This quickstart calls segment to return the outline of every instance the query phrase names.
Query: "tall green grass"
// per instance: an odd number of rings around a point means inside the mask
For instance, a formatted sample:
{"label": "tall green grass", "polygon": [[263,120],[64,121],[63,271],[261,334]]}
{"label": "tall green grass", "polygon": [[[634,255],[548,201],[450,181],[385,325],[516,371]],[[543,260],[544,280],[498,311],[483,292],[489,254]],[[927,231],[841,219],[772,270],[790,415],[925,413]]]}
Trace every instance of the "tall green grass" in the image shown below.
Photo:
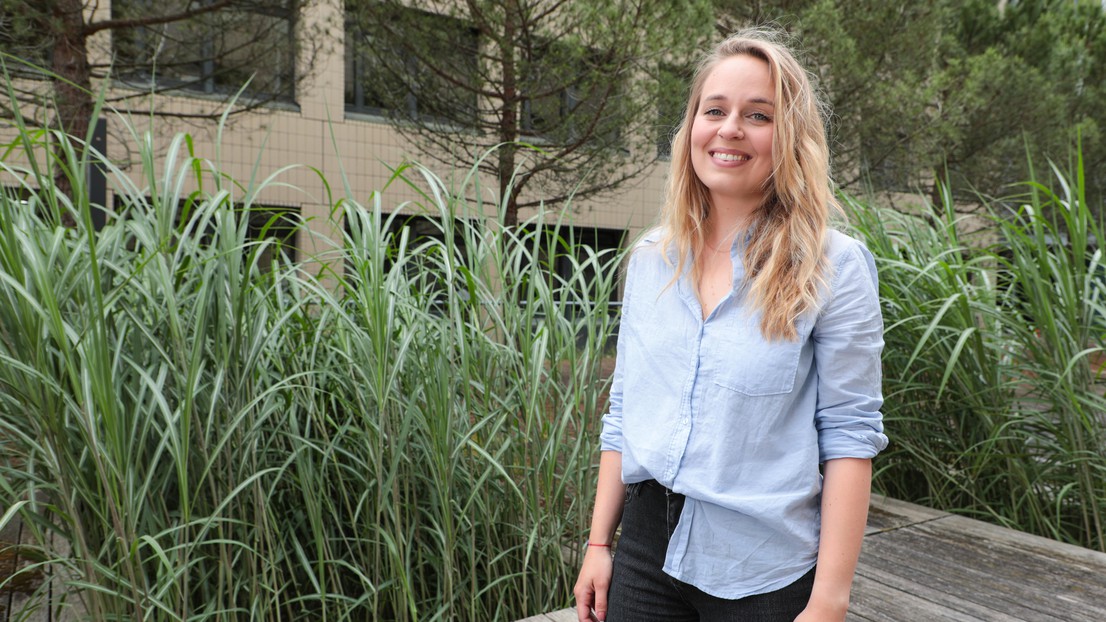
{"label": "tall green grass", "polygon": [[[98,154],[46,148],[65,137],[19,129],[19,140],[0,167],[5,184],[21,183],[25,202],[7,192],[0,201],[0,507],[15,508],[32,536],[19,553],[51,569],[81,611],[94,620],[512,620],[565,604],[574,576],[597,456],[596,431],[606,385],[599,367],[616,322],[610,301],[621,257],[616,252],[576,254],[568,228],[539,217],[514,230],[475,216],[485,209],[454,198],[477,193],[471,186],[450,187],[423,169],[402,171],[426,191],[421,205],[443,229],[442,239],[414,239],[379,193],[365,206],[343,198],[333,202],[349,233],[312,260],[333,268],[314,274],[290,259],[288,248],[247,236],[255,198],[274,178],[255,184],[232,184],[208,161],[195,157],[183,135],[158,155],[137,135],[141,163],[136,183]],[[85,156],[105,167],[121,205],[98,233],[91,229],[91,205],[57,194],[51,181],[59,168],[74,181],[74,196],[84,196]],[[573,267],[566,278],[547,269],[550,258],[567,255]],[[28,606],[47,604],[45,585]],[[11,164],[20,153],[32,159],[26,167]],[[69,213],[77,228],[61,226]]]}
{"label": "tall green grass", "polygon": [[[343,196],[332,198],[339,239],[315,239],[320,254],[295,262],[287,246],[248,234],[257,217],[255,198],[281,174],[236,183],[195,153],[186,135],[156,153],[145,136],[133,135],[138,171],[126,174],[97,152],[79,150],[60,135],[30,131],[16,121],[17,142],[0,150],[0,177],[22,191],[0,195],[0,523],[18,515],[30,535],[19,555],[55,576],[55,593],[43,586],[24,610],[50,605],[97,620],[513,620],[567,604],[588,519],[606,385],[601,370],[618,315],[609,303],[622,256],[581,247],[560,222],[540,216],[516,228],[502,228],[472,174],[450,185],[416,166],[399,170],[391,182],[423,189],[419,206],[442,235],[421,239],[402,226],[385,188],[362,205]],[[856,229],[877,256],[886,324],[885,390],[890,449],[878,459],[876,486],[887,493],[1103,550],[1106,466],[1100,359],[1104,319],[1101,221],[1083,196],[1081,176],[1054,173],[1016,202],[990,205],[994,243],[965,240],[951,199],[922,215],[902,215],[848,199]],[[89,161],[105,168],[120,204],[95,232],[83,172]],[[59,195],[52,182],[58,172],[72,179],[73,196]],[[571,263],[567,276],[548,269],[556,256]],[[300,240],[313,233],[297,223]]]}
{"label": "tall green grass", "polygon": [[1028,182],[1023,195],[1001,202],[984,202],[981,218],[987,223],[982,235],[964,239],[966,226],[947,193],[942,204],[911,216],[849,200],[857,228],[877,258],[885,320],[885,417],[892,445],[877,461],[876,487],[889,495],[983,518],[1003,525],[1106,551],[1106,386],[1101,371],[1106,319],[1106,271],[1100,246],[1104,239],[1101,210],[1088,204],[1080,165],[1071,176],[1053,168],[1049,183]]}

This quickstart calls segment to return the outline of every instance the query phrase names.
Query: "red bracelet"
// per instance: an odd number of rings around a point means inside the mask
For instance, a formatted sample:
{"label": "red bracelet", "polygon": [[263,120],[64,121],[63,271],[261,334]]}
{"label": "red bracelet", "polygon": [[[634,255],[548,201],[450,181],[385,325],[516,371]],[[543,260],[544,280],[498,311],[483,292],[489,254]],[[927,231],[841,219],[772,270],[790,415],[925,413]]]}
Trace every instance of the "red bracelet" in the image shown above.
{"label": "red bracelet", "polygon": [[586,541],[585,543],[585,547],[598,547],[609,548],[612,546],[609,544],[605,544],[591,543],[590,541]]}

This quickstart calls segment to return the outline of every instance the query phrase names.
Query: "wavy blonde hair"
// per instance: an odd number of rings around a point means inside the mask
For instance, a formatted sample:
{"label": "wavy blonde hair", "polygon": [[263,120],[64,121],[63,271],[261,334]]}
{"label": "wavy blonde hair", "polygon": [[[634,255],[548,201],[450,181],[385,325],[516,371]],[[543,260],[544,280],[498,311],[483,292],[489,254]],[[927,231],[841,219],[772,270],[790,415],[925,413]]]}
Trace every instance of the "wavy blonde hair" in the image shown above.
{"label": "wavy blonde hair", "polygon": [[692,169],[690,129],[697,113],[705,79],[718,63],[733,56],[748,55],[767,62],[775,93],[775,107],[772,144],[773,170],[765,188],[765,199],[747,224],[755,234],[745,248],[743,257],[753,309],[762,311],[761,331],[766,339],[797,339],[796,319],[818,305],[818,290],[825,280],[825,236],[831,211],[842,213],[831,188],[825,122],[825,110],[814,91],[808,74],[780,39],[782,35],[766,28],[743,30],[725,39],[701,60],[694,75],[684,118],[672,141],[671,167],[661,219],[665,233],[661,241],[662,251],[674,246],[677,258],[674,282],[685,268],[690,254],[692,277],[699,280],[698,259],[706,247],[705,226],[711,211],[709,192]]}

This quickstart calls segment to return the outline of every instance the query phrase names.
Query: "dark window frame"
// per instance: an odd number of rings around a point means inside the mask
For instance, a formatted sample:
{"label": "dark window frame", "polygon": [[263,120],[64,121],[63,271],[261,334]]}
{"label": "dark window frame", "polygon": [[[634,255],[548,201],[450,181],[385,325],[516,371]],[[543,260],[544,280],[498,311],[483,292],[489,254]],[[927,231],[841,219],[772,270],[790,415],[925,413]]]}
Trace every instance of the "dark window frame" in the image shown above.
{"label": "dark window frame", "polygon": [[[535,261],[538,261],[550,278],[554,275],[562,281],[567,281],[573,269],[569,254],[564,251],[568,248],[577,249],[586,245],[597,253],[621,250],[629,238],[628,230],[585,225],[563,225],[545,225],[536,240],[539,246],[534,252]],[[616,286],[611,292],[608,303],[619,303],[621,299],[621,291]],[[585,258],[577,254],[574,259],[579,260]],[[551,258],[549,251],[551,247],[555,249]],[[555,235],[560,239],[552,239]]]}
{"label": "dark window frame", "polygon": [[[435,240],[445,246],[445,230],[436,222],[440,218],[422,213],[401,213],[396,214],[388,213],[380,213],[380,223],[385,226],[381,234],[385,236],[392,235],[384,267],[385,272],[391,271],[397,249],[394,245],[399,239],[404,229],[408,230],[407,247],[409,251],[430,240]],[[443,313],[446,302],[445,291],[452,285],[442,278],[436,278],[429,284],[430,288],[423,293],[431,297],[430,309],[438,313]],[[466,240],[463,229],[467,225],[464,218],[454,216],[452,225],[453,237],[452,243],[461,257],[465,257]],[[406,267],[406,276],[409,282],[421,274],[417,262],[420,258],[416,257]],[[351,218],[344,218],[343,229],[347,238],[351,233]],[[343,268],[348,278],[353,272],[353,268],[348,257]],[[345,278],[344,282],[354,288],[358,286],[357,279]],[[451,286],[458,287],[462,285],[460,281]]]}
{"label": "dark window frame", "polygon": [[[13,61],[9,58],[3,62],[9,75],[19,78],[42,80],[51,79],[47,73],[52,68],[53,56],[53,46],[49,39],[34,35],[31,28],[26,32],[15,32],[19,18],[9,13],[0,13],[0,49],[24,62]],[[30,28],[29,24],[19,24],[25,27]]]}
{"label": "dark window frame", "polygon": [[[263,268],[271,265],[273,251],[287,251],[288,260],[294,263],[301,257],[298,242],[298,234],[302,226],[300,220],[301,208],[293,205],[267,204],[254,203],[247,208],[235,202],[231,210],[237,214],[248,212],[246,223],[246,238],[248,243],[255,243],[274,238],[275,244],[265,249],[265,255],[259,263]],[[185,211],[189,199],[179,199],[174,227],[183,232],[182,217],[190,218],[194,217],[195,206]],[[112,203],[116,217],[126,219],[129,202],[124,195],[115,194]],[[210,242],[211,229],[198,233],[205,243]],[[150,197],[143,197],[148,205]],[[262,232],[268,233],[265,237],[261,237]],[[103,228],[103,223],[97,229]]]}
{"label": "dark window frame", "polygon": [[[478,108],[476,91],[453,87],[465,97],[458,97],[456,101],[469,110],[464,114],[447,116],[435,113],[433,107],[425,104],[427,96],[420,92],[421,88],[407,88],[408,82],[393,85],[392,90],[403,90],[402,103],[389,102],[389,88],[371,89],[371,85],[398,82],[397,78],[391,77],[383,63],[373,61],[375,45],[385,47],[390,58],[397,58],[402,65],[402,71],[407,77],[418,74],[422,63],[411,49],[386,37],[375,37],[352,21],[347,7],[345,26],[346,43],[344,57],[344,110],[348,113],[426,122],[437,122],[455,124],[462,121],[466,114],[473,120],[462,125],[475,125]],[[480,42],[479,31],[461,19],[447,15],[424,11],[414,8],[404,8],[403,19],[424,20],[434,23],[424,31],[446,32],[459,39],[465,37],[468,41],[455,47],[460,50],[479,50]],[[479,75],[478,57],[462,57],[461,69],[471,72],[473,80]],[[426,84],[448,89],[445,79],[427,72]],[[378,67],[378,74],[373,72],[374,67]]]}
{"label": "dark window frame", "polygon": [[[584,72],[578,68],[579,64],[599,63],[602,53],[598,50],[588,48],[578,64],[571,58],[573,53],[555,40],[550,40],[533,47],[533,51],[541,52],[539,59],[530,61],[532,67],[525,70],[526,75],[541,74],[543,59],[553,59],[563,67],[571,67],[572,79],[564,80],[567,84],[555,92],[535,97],[528,93],[545,90],[539,82],[532,87],[523,80],[520,86],[522,97],[519,112],[519,127],[523,136],[536,142],[549,139],[552,131],[557,128],[560,134],[558,142],[570,143],[578,140],[577,119],[573,118],[578,107],[587,105],[593,100],[581,83],[586,83]],[[556,102],[557,111],[553,116],[554,120],[547,128],[543,124],[535,113],[535,102]],[[608,138],[608,142],[615,143],[620,139],[621,128],[612,128],[613,135]],[[607,97],[607,105],[616,105],[619,96]]]}
{"label": "dark window frame", "polygon": [[[159,90],[172,89],[183,95],[234,95],[241,90],[248,76],[239,76],[241,67],[234,65],[226,67],[220,60],[250,46],[268,44],[265,39],[249,39],[248,35],[253,33],[226,31],[217,24],[200,25],[202,34],[198,41],[178,42],[188,50],[199,48],[201,55],[192,60],[185,58],[161,65],[168,70],[162,72],[152,54],[126,59],[128,45],[133,51],[156,49],[167,35],[153,33],[155,27],[113,32],[113,50],[124,57],[124,64],[134,65],[133,69],[125,69],[117,74],[117,79],[125,85],[138,88],[147,88],[152,84]],[[172,25],[197,24],[229,14],[246,17],[275,18],[273,32],[285,39],[281,51],[287,51],[287,58],[276,59],[280,70],[273,73],[274,79],[269,85],[252,81],[242,94],[250,97],[270,99],[280,102],[296,103],[299,0],[276,0],[285,6],[273,6],[273,2],[259,2],[171,23]],[[112,18],[118,17],[117,9],[150,6],[158,0],[112,0]],[[219,54],[215,51],[235,33],[247,37],[238,45],[232,45]]]}

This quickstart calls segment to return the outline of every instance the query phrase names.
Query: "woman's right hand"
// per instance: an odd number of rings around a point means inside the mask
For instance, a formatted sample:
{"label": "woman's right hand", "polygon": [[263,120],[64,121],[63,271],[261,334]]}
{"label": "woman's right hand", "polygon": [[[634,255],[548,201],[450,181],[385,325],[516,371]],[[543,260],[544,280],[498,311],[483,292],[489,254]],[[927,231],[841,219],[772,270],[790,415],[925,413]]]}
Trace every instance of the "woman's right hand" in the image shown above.
{"label": "woman's right hand", "polygon": [[595,503],[589,539],[598,545],[586,545],[581,569],[574,591],[579,622],[605,622],[608,609],[608,592],[613,573],[613,561],[611,548],[602,544],[612,542],[620,522],[627,490],[621,479],[621,452],[606,449],[601,452]]}
{"label": "woman's right hand", "polygon": [[613,561],[609,547],[588,546],[586,551],[580,573],[574,589],[578,618],[579,622],[605,621],[607,612],[607,597],[613,571]]}

